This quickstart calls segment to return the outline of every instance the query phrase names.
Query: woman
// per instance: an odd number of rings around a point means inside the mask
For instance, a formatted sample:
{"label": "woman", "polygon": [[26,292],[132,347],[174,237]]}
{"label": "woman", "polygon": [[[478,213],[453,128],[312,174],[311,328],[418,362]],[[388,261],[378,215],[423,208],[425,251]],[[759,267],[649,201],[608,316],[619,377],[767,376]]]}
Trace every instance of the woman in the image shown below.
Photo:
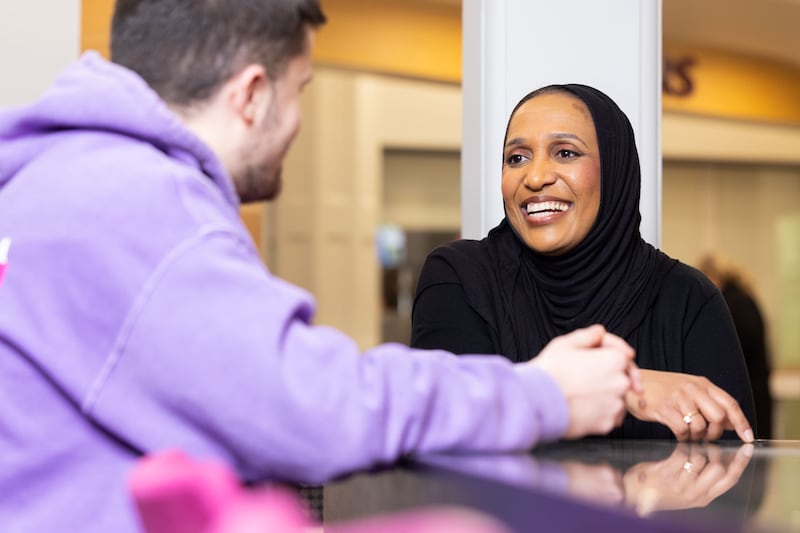
{"label": "woman", "polygon": [[440,247],[429,256],[418,281],[413,313],[412,346],[424,348],[441,348],[460,353],[500,353],[515,361],[528,360],[556,335],[597,322],[629,342],[637,351],[636,362],[642,370],[643,396],[628,393],[627,406],[630,416],[610,435],[637,438],[669,438],[673,434],[680,440],[716,439],[733,428],[742,440],[752,440],[753,403],[743,356],[724,300],[713,284],[698,271],[671,258],[647,244],[639,234],[640,169],[633,131],[626,116],[607,95],[583,84],[544,87],[525,96],[513,110],[506,130],[502,172],[502,189],[506,218],[481,241],[459,240]]}

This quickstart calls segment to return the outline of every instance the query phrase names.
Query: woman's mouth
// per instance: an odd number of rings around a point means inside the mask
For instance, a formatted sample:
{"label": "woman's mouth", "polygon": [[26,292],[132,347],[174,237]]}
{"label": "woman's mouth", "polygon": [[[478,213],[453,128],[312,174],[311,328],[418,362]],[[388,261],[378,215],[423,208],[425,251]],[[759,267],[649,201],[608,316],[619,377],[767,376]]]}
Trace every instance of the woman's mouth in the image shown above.
{"label": "woman's mouth", "polygon": [[530,202],[525,205],[525,211],[528,217],[539,220],[558,215],[566,211],[571,207],[571,203],[567,202],[549,200],[551,201]]}

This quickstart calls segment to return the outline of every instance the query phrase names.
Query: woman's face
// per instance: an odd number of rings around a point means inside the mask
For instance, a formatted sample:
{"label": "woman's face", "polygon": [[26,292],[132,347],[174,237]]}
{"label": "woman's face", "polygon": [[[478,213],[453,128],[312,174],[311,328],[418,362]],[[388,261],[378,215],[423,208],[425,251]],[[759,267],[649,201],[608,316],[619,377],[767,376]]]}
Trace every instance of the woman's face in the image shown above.
{"label": "woman's face", "polygon": [[524,103],[511,118],[505,142],[502,175],[502,191],[507,217],[522,239],[532,250],[545,255],[560,255],[573,249],[587,236],[598,214],[601,190],[600,156],[595,127],[588,108],[579,98],[564,93],[547,93],[535,97]]}

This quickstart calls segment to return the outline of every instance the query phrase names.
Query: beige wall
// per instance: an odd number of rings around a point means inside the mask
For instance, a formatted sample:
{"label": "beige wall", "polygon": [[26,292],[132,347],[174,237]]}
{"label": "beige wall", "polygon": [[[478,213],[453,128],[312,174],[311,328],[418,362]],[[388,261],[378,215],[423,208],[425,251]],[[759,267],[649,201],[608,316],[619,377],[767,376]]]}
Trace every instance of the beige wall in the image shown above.
{"label": "beige wall", "polygon": [[800,165],[784,166],[761,164],[666,161],[664,168],[663,191],[663,250],[670,255],[690,264],[695,264],[702,254],[711,251],[721,253],[743,267],[750,275],[765,315],[776,364],[781,367],[800,367],[800,348],[791,333],[797,329],[797,313],[793,310],[794,298],[785,298],[792,293],[798,296],[797,277],[800,273],[781,272],[780,266],[800,245],[800,231],[787,235],[786,221],[800,216]]}
{"label": "beige wall", "polygon": [[392,78],[327,68],[317,68],[314,79],[304,96],[304,126],[284,165],[284,188],[278,202],[265,208],[266,227],[262,242],[268,264],[274,273],[312,292],[318,300],[317,323],[334,326],[351,335],[363,349],[379,343],[381,314],[379,267],[373,238],[379,223],[384,222],[383,187],[384,154],[386,150],[435,150],[445,152],[459,151],[461,139],[461,98],[456,85]]}
{"label": "beige wall", "polygon": [[662,151],[664,160],[698,160],[709,161],[777,163],[795,165],[800,165],[800,126],[783,125],[752,121],[727,119],[670,112],[664,112],[662,119]]}
{"label": "beige wall", "polygon": [[382,208],[380,218],[381,223],[396,224],[405,230],[444,231],[456,235],[460,232],[461,216],[460,187],[460,155],[458,151],[391,149],[384,152]]}

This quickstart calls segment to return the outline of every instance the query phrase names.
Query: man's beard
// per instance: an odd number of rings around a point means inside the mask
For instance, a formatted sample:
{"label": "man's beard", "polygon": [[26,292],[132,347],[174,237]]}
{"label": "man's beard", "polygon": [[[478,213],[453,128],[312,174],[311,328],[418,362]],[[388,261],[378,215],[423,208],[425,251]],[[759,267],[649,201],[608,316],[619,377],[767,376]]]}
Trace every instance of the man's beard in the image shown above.
{"label": "man's beard", "polygon": [[247,168],[236,185],[237,190],[240,200],[243,204],[268,200],[271,200],[278,196],[282,187],[282,166],[272,167],[269,165],[255,165]]}

